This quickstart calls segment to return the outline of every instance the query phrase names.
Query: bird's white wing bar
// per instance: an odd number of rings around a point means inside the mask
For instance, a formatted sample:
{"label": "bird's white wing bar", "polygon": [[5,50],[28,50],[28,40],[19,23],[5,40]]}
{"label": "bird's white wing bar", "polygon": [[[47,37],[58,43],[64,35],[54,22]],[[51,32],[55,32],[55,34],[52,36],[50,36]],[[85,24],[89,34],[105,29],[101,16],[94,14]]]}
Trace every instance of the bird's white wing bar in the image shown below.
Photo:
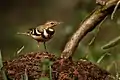
{"label": "bird's white wing bar", "polygon": [[47,38],[49,34],[46,32],[46,28],[45,30],[44,28],[43,35]]}

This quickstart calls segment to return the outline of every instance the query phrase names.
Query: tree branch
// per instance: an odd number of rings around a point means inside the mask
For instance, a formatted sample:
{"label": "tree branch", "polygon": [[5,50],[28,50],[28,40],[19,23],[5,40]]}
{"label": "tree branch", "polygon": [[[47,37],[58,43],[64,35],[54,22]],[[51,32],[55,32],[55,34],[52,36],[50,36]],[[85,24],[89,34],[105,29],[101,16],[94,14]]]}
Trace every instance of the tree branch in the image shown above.
{"label": "tree branch", "polygon": [[105,4],[107,5],[102,6],[98,6],[97,8],[93,10],[91,14],[81,23],[78,29],[73,35],[67,43],[61,55],[61,58],[67,59],[67,58],[71,57],[74,53],[79,43],[87,33],[91,31],[103,20],[104,20],[104,19],[107,15],[111,14],[114,9],[114,8],[119,0],[110,0]]}

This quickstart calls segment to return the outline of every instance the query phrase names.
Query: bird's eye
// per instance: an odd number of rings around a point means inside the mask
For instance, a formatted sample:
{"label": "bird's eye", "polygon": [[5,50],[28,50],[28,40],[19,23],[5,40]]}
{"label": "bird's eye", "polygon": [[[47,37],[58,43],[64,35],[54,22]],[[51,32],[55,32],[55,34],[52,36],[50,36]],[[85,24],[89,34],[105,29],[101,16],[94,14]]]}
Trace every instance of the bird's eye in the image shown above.
{"label": "bird's eye", "polygon": [[53,22],[49,23],[53,25],[54,23]]}

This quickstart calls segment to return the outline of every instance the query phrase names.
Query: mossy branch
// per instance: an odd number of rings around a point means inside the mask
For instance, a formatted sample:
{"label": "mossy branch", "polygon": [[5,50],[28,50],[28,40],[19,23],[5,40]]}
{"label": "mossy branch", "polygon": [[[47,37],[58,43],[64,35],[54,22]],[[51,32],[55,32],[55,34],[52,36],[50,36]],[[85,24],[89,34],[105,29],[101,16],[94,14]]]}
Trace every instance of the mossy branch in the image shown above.
{"label": "mossy branch", "polygon": [[61,55],[61,58],[68,59],[66,58],[72,57],[72,56],[74,53],[79,43],[84,37],[85,35],[86,37],[86,34],[93,30],[98,24],[102,22],[103,19],[104,21],[104,18],[113,12],[114,8],[118,2],[120,0],[108,0],[108,3],[107,1],[106,5],[101,6],[97,6],[97,8],[95,8],[89,16],[82,22],[77,30],[70,39],[65,46],[65,47]]}

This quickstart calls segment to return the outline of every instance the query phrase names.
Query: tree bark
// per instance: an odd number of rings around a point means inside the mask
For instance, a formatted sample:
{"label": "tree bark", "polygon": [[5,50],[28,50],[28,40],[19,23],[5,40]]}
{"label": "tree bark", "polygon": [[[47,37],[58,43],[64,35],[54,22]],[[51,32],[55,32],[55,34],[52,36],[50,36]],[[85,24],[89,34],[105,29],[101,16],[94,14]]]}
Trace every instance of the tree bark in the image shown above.
{"label": "tree bark", "polygon": [[87,18],[82,22],[77,30],[70,39],[65,46],[65,47],[61,55],[61,58],[68,59],[66,58],[72,57],[72,56],[74,53],[79,43],[84,37],[85,35],[86,37],[86,34],[93,30],[100,22],[103,22],[101,21],[105,19],[104,18],[113,12],[114,8],[119,0],[109,0],[105,5],[97,6]]}

